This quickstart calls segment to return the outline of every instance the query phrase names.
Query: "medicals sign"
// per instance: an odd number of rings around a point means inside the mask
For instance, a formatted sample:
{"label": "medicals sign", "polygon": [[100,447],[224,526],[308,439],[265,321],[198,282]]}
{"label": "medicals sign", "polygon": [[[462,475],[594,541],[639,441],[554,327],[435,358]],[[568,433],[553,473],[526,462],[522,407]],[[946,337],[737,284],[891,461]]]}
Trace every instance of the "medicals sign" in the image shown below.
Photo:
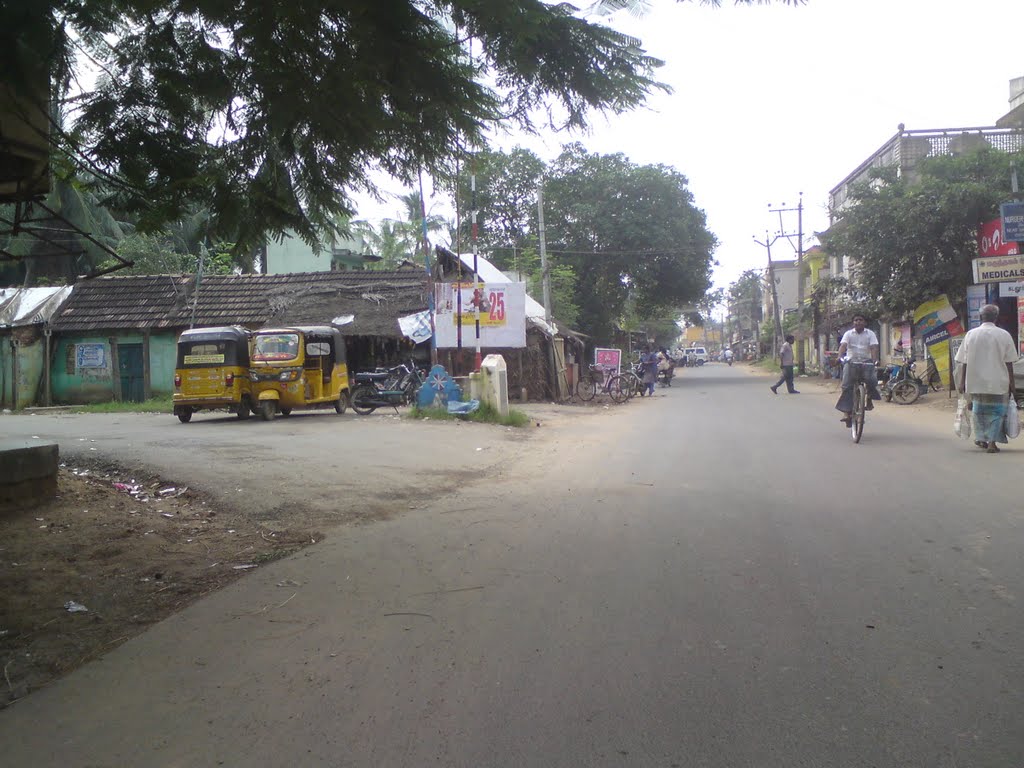
{"label": "medicals sign", "polygon": [[480,343],[481,348],[522,348],[526,346],[526,298],[525,283],[482,283],[441,283],[436,285],[435,302],[435,333],[438,348],[454,348],[460,346],[471,350],[476,344],[476,324],[479,317]]}
{"label": "medicals sign", "polygon": [[975,284],[998,282],[1016,282],[1024,279],[1024,255],[1019,254],[982,258],[973,259],[973,275]]}

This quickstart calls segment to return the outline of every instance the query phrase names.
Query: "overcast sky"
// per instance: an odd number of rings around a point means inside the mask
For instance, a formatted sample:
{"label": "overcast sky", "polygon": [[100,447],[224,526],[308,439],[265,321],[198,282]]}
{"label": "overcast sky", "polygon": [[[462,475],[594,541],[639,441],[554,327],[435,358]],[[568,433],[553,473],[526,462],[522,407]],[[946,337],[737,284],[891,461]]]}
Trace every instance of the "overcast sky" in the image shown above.
{"label": "overcast sky", "polygon": [[[607,20],[615,28],[641,39],[648,53],[666,62],[656,77],[673,88],[673,94],[652,96],[646,109],[611,119],[597,118],[590,135],[559,134],[522,142],[547,160],[556,156],[563,143],[580,139],[589,150],[603,154],[621,152],[637,164],[667,163],[688,177],[696,205],[707,213],[709,228],[719,240],[715,285],[725,287],[745,269],[766,266],[766,249],[752,241],[779,232],[779,214],[769,214],[768,207],[794,207],[803,191],[805,244],[810,245],[812,233],[827,228],[827,192],[896,133],[899,122],[911,130],[992,126],[1008,110],[1009,80],[1024,76],[1019,34],[1024,25],[1023,0],[811,0],[800,8],[781,5],[704,7],[695,2],[651,0],[651,10],[639,19],[621,11]],[[781,239],[772,250],[772,258],[794,258],[794,248]],[[787,213],[783,221],[787,231],[796,232],[796,213]],[[518,141],[504,138],[500,144],[508,149]]]}

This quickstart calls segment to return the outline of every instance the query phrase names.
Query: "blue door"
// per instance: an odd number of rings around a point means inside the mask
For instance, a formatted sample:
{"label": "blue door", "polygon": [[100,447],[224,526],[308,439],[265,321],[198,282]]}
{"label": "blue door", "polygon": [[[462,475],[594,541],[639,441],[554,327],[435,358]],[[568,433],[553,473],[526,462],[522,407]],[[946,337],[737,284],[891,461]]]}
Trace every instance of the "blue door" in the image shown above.
{"label": "blue door", "polygon": [[142,402],[144,398],[144,372],[142,344],[127,344],[118,346],[118,357],[120,373],[121,391],[121,400],[131,402]]}

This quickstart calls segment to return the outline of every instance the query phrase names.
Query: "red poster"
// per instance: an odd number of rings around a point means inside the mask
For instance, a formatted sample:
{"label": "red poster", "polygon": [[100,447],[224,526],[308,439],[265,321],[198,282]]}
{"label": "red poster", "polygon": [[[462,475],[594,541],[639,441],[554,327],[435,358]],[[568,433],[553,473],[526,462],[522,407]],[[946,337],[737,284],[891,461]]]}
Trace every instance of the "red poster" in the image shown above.
{"label": "red poster", "polygon": [[965,334],[965,331],[959,319],[956,319],[945,324],[950,337],[956,337]]}
{"label": "red poster", "polygon": [[978,248],[980,257],[1011,255],[1019,254],[1017,243],[1013,242],[1008,243],[1004,242],[1001,224],[1001,219],[995,219],[980,226],[978,232]]}
{"label": "red poster", "polygon": [[1024,353],[1024,301],[1019,296],[1017,300],[1018,314],[1018,342],[1019,352]]}

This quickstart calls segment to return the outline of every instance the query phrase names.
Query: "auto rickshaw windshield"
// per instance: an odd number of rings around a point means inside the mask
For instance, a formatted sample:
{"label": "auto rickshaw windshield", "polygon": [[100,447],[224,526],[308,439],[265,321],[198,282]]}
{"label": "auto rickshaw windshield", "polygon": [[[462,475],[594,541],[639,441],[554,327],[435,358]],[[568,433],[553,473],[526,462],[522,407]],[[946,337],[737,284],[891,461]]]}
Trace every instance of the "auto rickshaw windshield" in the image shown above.
{"label": "auto rickshaw windshield", "polygon": [[282,333],[280,334],[255,335],[253,351],[251,357],[253,361],[284,361],[296,359],[299,353],[299,339],[296,333]]}

